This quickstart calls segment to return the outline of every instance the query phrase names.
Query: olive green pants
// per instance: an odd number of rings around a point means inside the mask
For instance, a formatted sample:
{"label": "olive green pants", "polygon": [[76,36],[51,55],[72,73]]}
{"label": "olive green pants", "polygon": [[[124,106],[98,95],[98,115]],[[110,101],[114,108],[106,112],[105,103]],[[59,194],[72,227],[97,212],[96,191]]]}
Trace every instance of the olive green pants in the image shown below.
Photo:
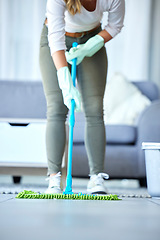
{"label": "olive green pants", "polygon": [[[90,58],[86,57],[77,67],[77,75],[78,87],[82,97],[82,102],[86,120],[85,133],[85,143],[88,159],[89,160],[90,174],[98,174],[99,172],[103,172],[103,168],[105,155],[105,142],[106,144],[105,130],[103,118],[103,100],[106,82],[107,70],[107,57],[105,47],[104,47]],[[57,72],[53,62],[48,44],[48,28],[44,25],[42,30],[40,44],[40,52],[39,59],[44,91],[47,103],[47,115],[46,138],[46,147],[48,163],[48,174],[56,173],[61,171],[61,165],[65,147],[65,138],[66,140],[65,125],[66,117],[68,113],[68,109],[64,104],[61,90],[59,87],[57,77]],[[88,34],[81,38],[66,37],[66,45],[68,50],[72,47],[72,43],[76,41],[79,44],[85,43],[90,38],[97,34],[102,29],[100,28]]]}

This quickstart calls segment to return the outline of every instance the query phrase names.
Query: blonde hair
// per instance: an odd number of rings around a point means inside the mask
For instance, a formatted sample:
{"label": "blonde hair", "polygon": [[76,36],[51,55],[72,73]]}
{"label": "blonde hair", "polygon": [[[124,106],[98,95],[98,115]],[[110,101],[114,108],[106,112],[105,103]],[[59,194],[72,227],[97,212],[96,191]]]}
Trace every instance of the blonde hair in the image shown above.
{"label": "blonde hair", "polygon": [[81,4],[80,0],[64,0],[66,4],[68,10],[70,14],[74,15],[78,12],[79,14],[81,11]]}

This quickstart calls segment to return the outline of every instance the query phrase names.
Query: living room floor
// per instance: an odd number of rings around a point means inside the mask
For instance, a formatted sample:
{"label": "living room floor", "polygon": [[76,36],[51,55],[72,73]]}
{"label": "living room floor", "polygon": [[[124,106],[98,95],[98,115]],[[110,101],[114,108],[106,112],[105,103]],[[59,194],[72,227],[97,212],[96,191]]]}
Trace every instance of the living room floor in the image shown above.
{"label": "living room floor", "polygon": [[[13,184],[11,176],[4,175],[0,175],[0,240],[37,239],[54,239],[58,240],[73,239],[79,240],[84,239],[94,240],[95,239],[108,239],[112,240],[116,239],[139,240],[160,240],[160,198],[151,198],[148,193],[146,188],[140,188],[138,182],[135,180],[107,180],[105,183],[109,193],[118,195],[121,201],[64,200],[16,199],[15,197],[18,192],[25,190],[30,190],[44,192],[48,184],[45,180],[45,176],[23,176],[21,184]],[[78,192],[80,191],[85,193],[88,179],[79,179],[73,178],[73,191]]]}

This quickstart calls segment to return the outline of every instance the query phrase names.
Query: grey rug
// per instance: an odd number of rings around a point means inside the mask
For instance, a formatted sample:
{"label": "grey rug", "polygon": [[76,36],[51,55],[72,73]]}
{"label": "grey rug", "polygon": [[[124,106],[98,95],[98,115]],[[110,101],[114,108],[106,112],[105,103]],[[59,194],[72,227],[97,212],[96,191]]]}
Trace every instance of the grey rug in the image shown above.
{"label": "grey rug", "polygon": [[[31,190],[40,193],[44,193],[48,185],[48,182],[44,181],[46,177],[41,177],[23,176],[21,184],[14,184],[12,180],[12,177],[6,176],[2,176],[1,174],[0,179],[0,194],[18,194],[18,193],[23,191],[24,190]],[[148,193],[146,188],[140,188],[138,182],[134,180],[108,180],[110,181],[105,181],[105,185],[107,189],[109,194],[116,194],[120,197],[141,198],[150,198],[150,196]],[[73,178],[73,185],[72,183],[73,192],[77,193],[79,192],[86,193],[86,188],[88,181],[87,179],[79,179]]]}
{"label": "grey rug", "polygon": [[[18,194],[18,193],[23,191],[24,190],[31,190],[40,193],[44,193],[47,187],[45,185],[31,184],[0,184],[0,194]],[[146,189],[147,188],[132,189],[128,188],[124,189],[118,188],[108,188],[108,193],[111,194],[116,194],[120,197],[140,198],[149,198],[151,197],[148,193]],[[76,193],[81,192],[85,193],[86,190],[81,188],[76,188],[72,190],[76,192]]]}

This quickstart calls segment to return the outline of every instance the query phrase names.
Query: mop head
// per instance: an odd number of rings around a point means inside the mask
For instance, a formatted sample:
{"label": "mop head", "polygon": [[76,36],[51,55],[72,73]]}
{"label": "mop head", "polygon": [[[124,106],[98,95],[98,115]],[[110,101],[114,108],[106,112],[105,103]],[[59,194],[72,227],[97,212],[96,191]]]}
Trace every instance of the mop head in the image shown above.
{"label": "mop head", "polygon": [[77,194],[66,194],[62,193],[56,194],[43,194],[31,191],[24,190],[24,191],[19,193],[16,197],[16,198],[29,199],[64,199],[81,200],[120,200],[117,195],[111,195],[113,194],[107,195],[91,195],[79,193]]}

